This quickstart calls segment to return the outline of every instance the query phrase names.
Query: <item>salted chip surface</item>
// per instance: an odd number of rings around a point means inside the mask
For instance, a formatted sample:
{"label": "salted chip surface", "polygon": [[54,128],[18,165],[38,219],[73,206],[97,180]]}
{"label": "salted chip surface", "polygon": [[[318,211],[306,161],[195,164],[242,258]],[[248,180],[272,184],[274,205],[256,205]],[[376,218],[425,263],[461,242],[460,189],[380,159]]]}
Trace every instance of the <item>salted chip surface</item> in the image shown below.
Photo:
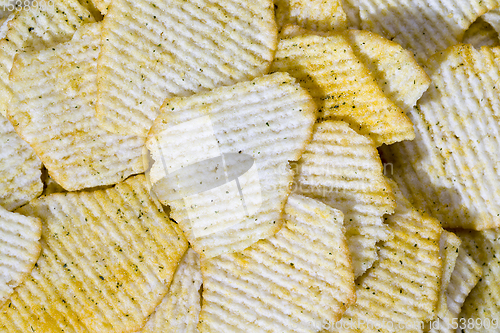
{"label": "salted chip surface", "polygon": [[33,49],[38,50],[49,48],[60,43],[70,40],[77,29],[83,24],[96,21],[91,13],[76,0],[42,0],[36,2],[37,5],[32,4],[26,9],[16,11],[13,17],[8,24],[8,29],[4,39],[0,41],[0,113],[5,116],[12,94],[9,76],[15,56],[20,52]]}
{"label": "salted chip surface", "polygon": [[369,138],[358,134],[345,123],[338,121],[325,121],[314,125],[313,138],[300,159],[296,164],[296,175],[294,183],[294,192],[315,198],[343,212],[345,217],[346,238],[351,253],[355,276],[359,277],[377,260],[377,243],[383,240],[387,240],[392,236],[383,220],[384,214],[393,214],[396,204],[395,199],[389,183],[383,174],[383,167],[375,145]]}
{"label": "salted chip surface", "polygon": [[41,221],[37,218],[24,216],[16,213],[10,212],[0,206],[0,306],[6,302],[15,288],[25,280],[32,270],[40,254]]}
{"label": "salted chip surface", "polygon": [[64,188],[71,191],[92,187],[115,184],[125,179],[132,174],[144,172],[145,168],[142,156],[142,148],[146,139],[134,136],[124,136],[111,133],[99,127],[95,114],[95,107],[97,95],[97,59],[100,48],[101,23],[93,23],[81,27],[75,34],[71,41],[37,52],[20,54],[15,60],[11,74],[11,84],[14,95],[8,113],[11,122],[16,125],[16,130],[33,148],[48,170],[52,178]]}
{"label": "salted chip surface", "polygon": [[271,71],[287,71],[294,77],[311,93],[319,107],[318,118],[323,119],[341,120],[350,124],[358,133],[367,135],[378,145],[385,143],[389,144],[414,137],[412,125],[402,109],[395,104],[385,95],[368,69],[356,55],[345,33],[335,33],[325,36],[321,36],[311,33],[280,39]]}
{"label": "salted chip surface", "polygon": [[9,121],[0,114],[0,206],[5,208],[11,211],[37,197],[43,192],[43,184],[41,180],[41,173],[42,163],[33,150],[25,141],[20,138]]}
{"label": "salted chip surface", "polygon": [[167,99],[162,107],[162,112],[152,128],[146,145],[154,161],[150,174],[154,192],[162,203],[171,207],[171,216],[179,225],[195,250],[204,256],[213,257],[225,252],[242,250],[261,239],[274,235],[282,226],[282,211],[290,192],[294,174],[289,165],[289,161],[298,161],[311,137],[316,108],[310,95],[287,73],[274,73],[251,81],[217,89],[189,97]]}
{"label": "salted chip surface", "polygon": [[346,29],[347,25],[346,15],[342,7],[341,0],[313,0],[309,1],[291,0],[274,0],[275,13],[279,31],[287,24],[296,24],[304,28],[312,30],[325,31],[342,30]]}
{"label": "salted chip surface", "polygon": [[415,127],[416,139],[411,142],[399,143],[383,150],[385,161],[393,164],[394,177],[414,206],[438,218],[444,227],[472,229],[478,230],[500,226],[500,177],[496,167],[500,161],[498,154],[500,126],[497,121],[497,116],[500,109],[500,100],[497,89],[500,72],[500,49],[484,47],[479,50],[470,45],[458,45],[452,47],[433,59],[428,69],[433,83],[418,103],[417,107],[409,115]]}
{"label": "salted chip surface", "polygon": [[157,307],[147,322],[144,328],[138,332],[144,333],[163,332],[175,332],[198,333],[197,327],[201,308],[201,292],[202,279],[199,256],[191,247],[184,255],[171,282],[168,293]]}
{"label": "salted chip surface", "polygon": [[276,48],[277,32],[272,0],[241,1],[231,0],[210,1],[206,0],[171,0],[167,1],[151,0],[114,0],[103,21],[103,45],[98,68],[98,94],[97,115],[102,127],[117,133],[146,136],[165,98],[191,95],[195,93],[252,79],[267,73]]}
{"label": "salted chip surface", "polygon": [[490,10],[498,7],[499,3],[495,0],[454,0],[448,1],[428,0],[424,1],[418,0],[401,0],[395,5],[391,2],[380,0],[359,0],[355,2],[359,10],[361,29],[377,33],[386,38],[398,42],[403,48],[413,52],[417,61],[421,64],[426,64],[427,59],[434,54],[460,42],[465,32],[476,19]]}
{"label": "salted chip surface", "polygon": [[200,332],[317,332],[323,328],[338,321],[347,307],[354,302],[354,277],[342,224],[343,216],[341,212],[310,198],[291,194],[285,209],[286,224],[276,235],[261,241],[240,252],[206,260],[202,259],[203,289],[203,300],[199,328]]}
{"label": "salted chip surface", "polygon": [[379,252],[379,260],[360,278],[356,282],[356,303],[347,309],[342,318],[329,332],[399,332],[422,332],[422,323],[435,318],[440,286],[442,268],[439,253],[439,241],[442,230],[439,221],[417,211],[402,195],[395,184],[390,182],[396,196],[397,206],[394,214],[386,217],[386,222],[394,235],[392,239],[381,244]]}
{"label": "salted chip surface", "polygon": [[480,47],[485,46],[499,46],[500,42],[498,33],[495,30],[490,23],[487,22],[483,19],[484,15],[476,20],[469,28],[465,33],[462,42],[466,44],[470,44],[479,49]]}
{"label": "salted chip surface", "polygon": [[42,220],[42,252],[35,268],[23,284],[17,288],[11,298],[0,310],[0,330],[15,332],[134,332],[143,327],[148,317],[166,294],[178,264],[188,245],[178,228],[163,211],[161,205],[150,198],[145,177],[141,175],[130,178],[110,189],[91,192],[76,192],[50,195],[33,201],[19,210],[24,214],[39,216]]}

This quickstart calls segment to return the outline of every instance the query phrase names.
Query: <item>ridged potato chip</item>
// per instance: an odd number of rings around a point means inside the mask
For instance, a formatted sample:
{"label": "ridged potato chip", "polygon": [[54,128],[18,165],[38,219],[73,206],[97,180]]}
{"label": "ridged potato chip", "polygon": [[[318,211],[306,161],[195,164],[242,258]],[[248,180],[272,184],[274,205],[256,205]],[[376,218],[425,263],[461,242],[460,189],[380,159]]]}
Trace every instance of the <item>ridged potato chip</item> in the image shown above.
{"label": "ridged potato chip", "polygon": [[202,259],[203,289],[203,300],[199,328],[200,333],[211,332],[291,332],[297,333],[315,332],[338,321],[347,307],[354,302],[354,276],[342,225],[343,217],[341,212],[310,198],[291,194],[285,209],[286,224],[276,235],[261,241],[240,252],[206,260]]}
{"label": "ridged potato chip", "polygon": [[114,0],[103,21],[102,50],[99,59],[97,116],[102,127],[116,133],[146,136],[165,98],[191,95],[195,93],[252,79],[267,73],[275,51],[277,30],[274,15],[272,0],[254,0],[250,1],[218,0],[214,2],[203,0],[171,0],[167,1],[151,0]]}
{"label": "ridged potato chip", "polygon": [[101,38],[101,22],[82,26],[75,34],[71,41],[40,51],[20,54],[16,57],[11,72],[11,85],[14,96],[8,110],[9,119],[15,126],[17,132],[33,147],[54,180],[67,190],[72,191],[99,186],[116,184],[131,175],[144,172],[143,153],[144,138],[118,135],[100,128],[95,117],[95,107],[97,95],[97,58],[99,54]]}
{"label": "ridged potato chip", "polygon": [[489,23],[494,30],[498,33],[500,33],[500,8],[496,8],[494,9],[489,11],[480,17],[486,22]]}
{"label": "ridged potato chip", "polygon": [[492,25],[487,22],[483,19],[484,15],[476,20],[469,28],[465,33],[462,41],[466,44],[470,44],[479,49],[480,47],[485,46],[499,46],[500,42],[498,34],[492,26]]}
{"label": "ridged potato chip", "polygon": [[24,216],[20,214],[9,212],[0,206],[0,307],[6,302],[16,287],[23,282],[26,277],[30,274],[40,254],[41,221],[37,218]]}
{"label": "ridged potato chip", "polygon": [[31,274],[22,285],[17,288],[11,298],[0,310],[0,330],[14,332],[134,332],[143,327],[148,317],[166,294],[178,264],[188,245],[175,223],[171,222],[159,204],[150,198],[145,176],[132,177],[110,189],[91,192],[77,192],[51,195],[37,199],[20,209],[23,214],[39,216],[43,220],[41,256]]}
{"label": "ridged potato chip", "polygon": [[12,96],[12,92],[10,86],[9,76],[15,56],[19,53],[28,50],[39,50],[51,47],[60,43],[70,40],[75,32],[81,25],[95,21],[91,13],[76,0],[46,0],[37,2],[37,7],[33,4],[27,7],[28,9],[19,10],[15,12],[7,27],[7,31],[4,39],[0,41],[0,114],[5,116]]}
{"label": "ridged potato chip", "polygon": [[151,129],[146,146],[150,150],[154,161],[150,174],[154,192],[162,203],[171,207],[171,216],[178,223],[193,247],[201,256],[212,257],[227,252],[241,250],[260,240],[276,233],[282,226],[282,210],[290,193],[294,174],[289,165],[289,161],[298,161],[311,137],[316,108],[311,96],[287,73],[274,73],[251,81],[217,89],[189,97],[166,99],[162,107],[162,112]]}
{"label": "ridged potato chip", "polygon": [[201,291],[202,279],[200,267],[200,257],[192,248],[188,249],[180,263],[170,285],[168,293],[157,307],[147,322],[144,328],[138,332],[144,333],[165,332],[174,332],[197,333],[197,328],[201,307]]}
{"label": "ridged potato chip", "polygon": [[342,318],[329,332],[406,332],[422,332],[424,322],[429,321],[435,318],[440,286],[442,268],[439,253],[439,241],[442,229],[438,221],[417,211],[402,195],[395,184],[391,181],[396,197],[397,205],[394,215],[386,217],[386,221],[395,238],[380,244],[379,259],[361,278],[356,281],[356,303],[347,309]]}
{"label": "ridged potato chip", "polygon": [[388,144],[407,139],[413,139],[414,135],[412,125],[402,109],[397,106],[385,95],[368,69],[355,54],[345,33],[336,33],[320,36],[313,32],[288,38],[283,38],[279,41],[277,51],[271,69],[273,71],[287,71],[294,77],[311,93],[319,107],[318,118],[323,119],[329,119],[345,121],[360,134],[368,135],[378,146],[384,143]]}
{"label": "ridged potato chip", "polygon": [[326,121],[315,124],[312,139],[296,166],[296,175],[294,185],[294,191],[300,194],[313,197],[343,212],[345,217],[346,238],[351,253],[355,276],[359,277],[374,264],[377,258],[377,243],[383,240],[387,240],[392,236],[383,220],[384,214],[393,214],[396,205],[394,196],[387,180],[383,174],[383,167],[376,148],[372,140],[355,132],[345,122]]}
{"label": "ridged potato chip", "polygon": [[492,48],[484,47],[479,50],[470,45],[456,45],[431,60],[428,69],[433,83],[418,103],[417,107],[409,115],[415,127],[416,137],[415,141],[399,143],[382,149],[384,160],[393,165],[393,176],[414,206],[436,217],[445,227],[473,229],[480,230],[500,226],[500,177],[496,167],[500,161],[498,154],[499,148],[500,127],[497,120],[500,103],[497,86],[500,74],[500,48]]}
{"label": "ridged potato chip", "polygon": [[442,261],[441,287],[438,301],[437,312],[438,317],[443,318],[445,317],[448,310],[447,305],[447,291],[451,278],[452,274],[454,271],[459,252],[461,241],[454,233],[444,230],[441,235],[440,242],[440,248],[439,255]]}

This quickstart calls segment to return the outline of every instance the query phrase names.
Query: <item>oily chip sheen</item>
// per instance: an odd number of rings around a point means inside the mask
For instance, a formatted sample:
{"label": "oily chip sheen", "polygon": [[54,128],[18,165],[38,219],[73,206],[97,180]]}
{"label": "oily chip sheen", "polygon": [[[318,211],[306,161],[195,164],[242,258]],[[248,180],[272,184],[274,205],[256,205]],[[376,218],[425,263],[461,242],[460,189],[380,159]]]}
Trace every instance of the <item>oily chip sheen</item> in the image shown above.
{"label": "oily chip sheen", "polygon": [[290,192],[294,174],[289,165],[289,161],[298,161],[311,137],[316,108],[310,95],[286,73],[276,73],[251,81],[217,89],[189,97],[167,99],[161,108],[162,112],[152,128],[146,145],[154,161],[150,174],[154,192],[162,203],[171,207],[171,216],[178,223],[193,247],[201,256],[213,257],[222,253],[241,250],[260,240],[276,233],[282,226],[282,211]]}
{"label": "oily chip sheen", "polygon": [[145,176],[132,177],[110,189],[91,192],[76,192],[46,196],[36,200],[19,210],[25,214],[39,217],[43,220],[41,256],[31,274],[22,285],[17,288],[11,298],[0,310],[0,330],[12,332],[135,332],[143,327],[148,317],[165,296],[178,264],[188,245],[177,226],[168,217],[159,204],[150,198]]}
{"label": "oily chip sheen", "polygon": [[14,289],[25,280],[32,270],[40,254],[41,220],[34,217],[27,217],[17,213],[9,212],[0,206],[0,306],[2,306],[10,297]]}
{"label": "oily chip sheen", "polygon": [[412,125],[402,109],[397,106],[385,95],[368,69],[356,55],[345,33],[335,33],[321,36],[313,32],[292,37],[280,39],[271,71],[287,71],[301,83],[313,96],[319,108],[318,118],[325,119],[341,120],[346,122],[359,133],[369,136],[378,146],[384,143],[388,144],[407,139],[413,139],[414,135]]}
{"label": "oily chip sheen", "polygon": [[450,48],[432,59],[428,68],[433,83],[409,115],[414,124],[416,136],[415,141],[399,143],[383,149],[383,159],[393,165],[393,176],[413,205],[437,218],[445,227],[472,229],[480,230],[500,226],[500,175],[498,171],[500,144],[500,126],[497,120],[500,109],[500,96],[497,92],[500,72],[500,48],[483,47],[479,51],[470,45],[458,45]]}
{"label": "oily chip sheen", "polygon": [[355,132],[346,123],[338,121],[325,121],[314,125],[313,138],[296,166],[296,175],[294,185],[294,192],[315,198],[343,212],[345,217],[346,238],[351,253],[355,276],[359,277],[377,261],[377,243],[390,238],[391,234],[383,220],[383,214],[392,214],[396,205],[392,190],[383,174],[383,168],[376,148],[372,140]]}
{"label": "oily chip sheen", "polygon": [[102,51],[99,58],[98,73],[98,96],[97,113],[101,126],[116,133],[146,136],[159,112],[163,99],[175,96],[187,96],[199,92],[252,79],[267,73],[275,51],[277,30],[274,15],[272,0],[219,0],[215,1],[201,0],[114,0],[103,21]]}
{"label": "oily chip sheen", "polygon": [[86,24],[78,30],[71,41],[37,52],[20,54],[16,58],[11,73],[11,85],[14,96],[8,110],[8,115],[20,136],[33,147],[54,180],[64,188],[71,191],[98,186],[115,184],[125,179],[132,174],[144,172],[145,168],[142,156],[145,139],[133,136],[123,136],[111,133],[99,127],[95,116],[97,59],[100,47],[101,23]]}
{"label": "oily chip sheen", "polygon": [[261,241],[238,253],[226,254],[216,258],[202,260],[203,288],[203,301],[199,327],[200,333],[219,332],[246,332],[315,333],[339,320],[346,308],[355,301],[354,278],[349,253],[344,235],[343,217],[341,212],[310,198],[291,194],[285,209],[285,225],[276,235]]}

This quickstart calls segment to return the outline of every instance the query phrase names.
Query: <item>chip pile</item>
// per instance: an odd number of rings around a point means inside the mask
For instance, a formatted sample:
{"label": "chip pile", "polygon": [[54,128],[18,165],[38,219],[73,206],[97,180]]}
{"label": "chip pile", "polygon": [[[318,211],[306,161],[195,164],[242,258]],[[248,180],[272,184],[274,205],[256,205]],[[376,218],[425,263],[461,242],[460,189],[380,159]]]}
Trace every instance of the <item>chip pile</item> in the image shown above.
{"label": "chip pile", "polygon": [[71,333],[146,333],[169,332],[208,333],[328,333],[341,332],[414,333],[497,332],[500,328],[500,123],[500,2],[496,0],[68,0],[10,1],[0,1],[0,332]]}

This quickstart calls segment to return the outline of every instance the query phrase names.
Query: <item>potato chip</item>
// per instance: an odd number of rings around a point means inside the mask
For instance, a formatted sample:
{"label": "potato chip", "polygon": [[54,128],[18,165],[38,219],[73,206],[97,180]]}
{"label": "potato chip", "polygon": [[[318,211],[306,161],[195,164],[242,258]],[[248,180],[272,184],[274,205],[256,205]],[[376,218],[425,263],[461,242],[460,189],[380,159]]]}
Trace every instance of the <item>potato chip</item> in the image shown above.
{"label": "potato chip", "polygon": [[294,0],[274,0],[275,10],[277,23],[280,30],[287,24],[297,24],[307,29],[323,31],[343,30],[346,29],[346,15],[342,8],[341,0],[312,0],[308,1]]}
{"label": "potato chip", "polygon": [[412,125],[402,110],[386,97],[368,69],[356,56],[345,34],[341,33],[336,33],[325,36],[319,36],[312,33],[281,39],[271,69],[273,71],[287,71],[298,80],[311,94],[320,108],[318,118],[323,119],[341,120],[348,123],[360,134],[368,135],[378,145],[385,143],[389,144],[414,137]]}
{"label": "potato chip", "polygon": [[442,270],[439,299],[438,301],[437,312],[438,317],[445,318],[447,310],[447,291],[449,283],[457,261],[461,240],[454,233],[444,230],[441,235],[439,255],[442,261]]}
{"label": "potato chip", "polygon": [[108,4],[105,3],[111,1],[101,0],[78,0],[85,8],[89,10],[89,11],[96,20],[97,21],[101,21],[103,16],[106,12]]}
{"label": "potato chip", "polygon": [[310,198],[291,194],[285,209],[285,226],[275,235],[259,242],[240,252],[206,260],[202,259],[203,289],[203,300],[199,328],[200,332],[316,332],[338,321],[347,307],[354,302],[354,277],[342,224],[343,217],[341,212]]}
{"label": "potato chip", "polygon": [[489,23],[483,20],[484,15],[478,18],[469,28],[464,34],[463,43],[473,45],[475,48],[479,48],[483,46],[499,46],[499,38],[498,34]]}
{"label": "potato chip", "polygon": [[483,14],[499,6],[498,0],[458,0],[450,2],[445,2],[433,0],[404,0],[398,1],[396,6],[393,2],[382,0],[360,0],[356,2],[359,9],[362,30],[369,30],[398,43],[404,48],[413,52],[417,61],[421,64],[425,64],[428,58],[434,54],[460,42],[465,32],[476,19]]}
{"label": "potato chip", "polygon": [[286,73],[277,73],[249,81],[188,97],[167,99],[162,107],[162,111],[151,130],[146,144],[155,162],[150,173],[154,191],[162,203],[171,207],[171,216],[179,225],[195,250],[204,256],[211,257],[230,251],[239,251],[262,239],[275,234],[282,226],[282,210],[290,192],[294,174],[288,163],[299,159],[311,137],[316,108],[310,95]]}
{"label": "potato chip", "polygon": [[178,264],[188,245],[175,223],[171,222],[158,203],[154,202],[149,196],[145,177],[141,175],[129,179],[111,189],[91,192],[77,192],[52,195],[35,200],[20,210],[26,214],[39,216],[43,220],[42,254],[30,277],[16,289],[10,300],[0,310],[0,330],[16,332],[133,332],[143,327],[148,317],[166,294]]}
{"label": "potato chip", "polygon": [[350,42],[355,54],[368,68],[384,93],[392,101],[405,112],[412,109],[416,105],[417,101],[428,88],[431,82],[424,69],[420,67],[414,58],[412,53],[404,49],[398,44],[369,31],[353,30],[347,30],[346,35]]}
{"label": "potato chip", "polygon": [[252,79],[267,73],[275,51],[277,30],[274,18],[273,4],[271,0],[242,1],[230,0],[218,0],[214,2],[203,0],[171,0],[167,1],[149,0],[114,0],[104,19],[102,51],[99,58],[98,75],[98,94],[97,115],[102,127],[117,133],[146,136],[155,118],[164,99],[176,96],[186,96],[218,87]]}
{"label": "potato chip", "polygon": [[428,332],[435,333],[452,333],[456,331],[453,327],[457,327],[459,323],[459,316],[463,304],[467,296],[477,283],[482,275],[482,269],[466,252],[463,248],[459,248],[457,260],[448,286],[446,291],[447,307],[447,312],[437,320],[431,323]]}
{"label": "potato chip", "polygon": [[491,10],[486,13],[480,17],[486,22],[489,23],[494,30],[499,34],[500,34],[500,8],[496,8],[496,9]]}
{"label": "potato chip", "polygon": [[357,0],[341,0],[341,4],[343,9],[346,14],[347,18],[347,24],[349,28],[354,29],[361,29],[361,21],[359,9],[359,1]]}
{"label": "potato chip", "polygon": [[0,307],[6,302],[16,287],[23,282],[26,277],[32,270],[39,256],[40,252],[41,222],[39,218],[27,217],[20,214],[9,212],[0,206]]}
{"label": "potato chip", "polygon": [[43,184],[41,180],[41,171],[42,165],[40,160],[30,146],[18,136],[10,122],[0,114],[0,206],[1,206],[11,211],[37,197],[43,192]]}
{"label": "potato chip", "polygon": [[170,285],[168,293],[157,307],[154,313],[151,315],[144,328],[138,332],[144,333],[163,332],[179,332],[194,333],[198,332],[197,328],[201,307],[201,295],[200,295],[202,280],[199,257],[197,253],[192,249],[188,249],[180,263]]}
{"label": "potato chip", "polygon": [[50,177],[46,168],[42,168],[42,180],[44,185],[44,189],[42,195],[47,195],[57,193],[61,193],[66,192],[66,190]]}
{"label": "potato chip", "polygon": [[391,236],[383,220],[383,214],[392,214],[396,205],[392,190],[383,174],[383,168],[376,148],[372,140],[355,132],[345,122],[326,121],[314,125],[313,139],[296,165],[295,192],[315,198],[343,212],[345,217],[346,238],[351,253],[355,276],[359,277],[377,260],[377,241],[388,240]]}
{"label": "potato chip", "polygon": [[[456,233],[462,239],[462,246],[478,265],[473,266],[469,265],[468,269],[463,273],[463,283],[459,285],[459,291],[465,289],[467,291],[474,287],[468,296],[467,293],[457,293],[460,301],[467,297],[462,306],[460,316],[467,322],[471,317],[475,322],[482,323],[484,326],[478,324],[471,327],[466,327],[461,331],[466,332],[489,332],[493,330],[497,330],[499,324],[500,304],[498,300],[500,296],[500,289],[497,282],[500,278],[500,265],[498,258],[500,255],[500,238],[499,229],[492,229],[481,231],[460,231]],[[477,268],[482,268],[482,276],[480,279]],[[450,310],[455,311],[460,308],[459,306],[454,309],[450,307]],[[474,286],[474,281],[478,281],[477,285]],[[490,327],[485,327],[488,323]]]}
{"label": "potato chip", "polygon": [[11,85],[14,97],[8,110],[8,114],[17,131],[34,149],[48,170],[52,178],[64,188],[71,191],[87,188],[118,183],[132,174],[144,172],[145,168],[142,156],[142,148],[145,142],[144,138],[117,135],[101,129],[95,116],[97,59],[100,48],[101,23],[88,24],[76,32],[72,40],[45,50],[29,53],[24,53],[17,56],[11,72]]}
{"label": "potato chip", "polygon": [[474,229],[478,230],[500,226],[500,177],[497,171],[500,127],[497,120],[500,100],[497,89],[500,72],[500,49],[483,47],[479,51],[470,45],[456,45],[432,59],[428,68],[433,83],[409,115],[415,125],[416,139],[411,142],[399,143],[383,150],[385,161],[393,164],[394,177],[414,206],[438,218],[444,227]]}
{"label": "potato chip", "polygon": [[417,211],[402,195],[395,184],[391,182],[396,196],[397,206],[394,215],[386,217],[386,222],[393,233],[395,238],[381,244],[379,252],[379,260],[360,278],[356,282],[357,302],[349,308],[341,319],[329,332],[385,332],[422,332],[422,324],[435,318],[440,285],[442,267],[439,255],[439,241],[442,229],[438,221]]}
{"label": "potato chip", "polygon": [[33,49],[45,49],[66,41],[70,40],[75,31],[83,24],[94,21],[94,19],[88,10],[81,6],[77,0],[43,0],[37,2],[38,6],[32,5],[29,9],[16,11],[14,16],[9,23],[5,37],[0,43],[0,113],[5,116],[12,93],[9,80],[9,74],[16,54],[23,51]]}

